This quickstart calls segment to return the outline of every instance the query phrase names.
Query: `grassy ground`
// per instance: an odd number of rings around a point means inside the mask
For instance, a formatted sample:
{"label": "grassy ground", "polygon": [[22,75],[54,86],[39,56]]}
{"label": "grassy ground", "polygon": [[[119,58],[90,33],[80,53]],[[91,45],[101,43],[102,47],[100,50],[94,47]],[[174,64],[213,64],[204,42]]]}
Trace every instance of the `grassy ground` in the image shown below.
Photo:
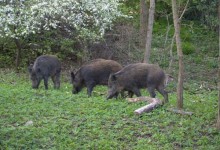
{"label": "grassy ground", "polygon": [[[31,89],[31,84],[27,74],[17,74],[10,70],[0,70],[0,149],[81,149],[102,149],[104,150],[113,149],[204,149],[215,150],[220,149],[220,133],[215,129],[215,125],[217,114],[217,90],[203,92],[205,93],[192,93],[186,90],[184,94],[184,105],[185,109],[194,113],[191,117],[172,113],[166,109],[176,106],[176,97],[175,93],[169,93],[170,103],[156,109],[150,113],[146,113],[138,116],[133,113],[134,110],[147,104],[145,102],[129,103],[122,99],[106,101],[105,96],[107,88],[99,86],[94,89],[94,93],[92,97],[88,98],[85,89],[77,95],[72,95],[71,91],[72,87],[68,82],[62,82],[61,90],[54,90],[50,81],[49,91],[45,91],[42,82],[39,90]],[[148,93],[144,92],[145,96]]]}

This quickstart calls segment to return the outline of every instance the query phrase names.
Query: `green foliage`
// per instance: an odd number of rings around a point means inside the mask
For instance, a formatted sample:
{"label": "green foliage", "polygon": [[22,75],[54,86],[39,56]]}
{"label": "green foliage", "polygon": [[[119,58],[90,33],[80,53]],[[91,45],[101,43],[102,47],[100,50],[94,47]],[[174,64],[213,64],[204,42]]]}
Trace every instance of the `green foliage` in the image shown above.
{"label": "green foliage", "polygon": [[208,61],[209,59],[208,64],[208,66],[211,68],[218,68],[218,59],[216,58],[209,58]]}
{"label": "green foliage", "polygon": [[140,16],[139,18],[140,6],[140,0],[133,0],[131,1],[123,1],[120,6],[120,8],[123,13],[128,15],[132,17],[132,18],[129,19],[130,21],[131,22],[136,26],[138,27],[139,25]]}
{"label": "green foliage", "polygon": [[192,0],[194,1],[190,1],[190,6],[188,10],[186,11],[185,18],[188,20],[195,20],[200,21],[200,23],[208,27],[213,30],[218,26],[218,21],[217,12],[216,14],[218,7],[218,0],[211,0],[213,1],[207,0]]}
{"label": "green foliage", "polygon": [[192,30],[190,26],[191,25],[183,24],[181,30],[181,36],[182,46],[182,50],[184,55],[189,55],[194,53],[195,51],[195,47],[193,42],[192,44],[192,34],[193,30],[192,32],[193,28]]}
{"label": "green foliage", "polygon": [[12,40],[11,40],[7,38],[0,38],[0,68],[11,67],[13,66],[12,62],[14,61],[15,45],[16,44],[11,44],[13,43]]}
{"label": "green foliage", "polygon": [[5,55],[0,55],[0,68],[5,68],[11,66],[11,62],[13,61],[11,56]]}
{"label": "green foliage", "polygon": [[[72,86],[68,83],[62,82],[61,90],[54,90],[52,87],[52,82],[49,83],[49,90],[45,91],[42,82],[38,90],[31,89],[31,82],[29,81],[28,74],[17,74],[11,70],[0,70],[0,136],[0,149],[219,149],[220,135],[213,125],[216,121],[217,97],[217,91],[204,91],[200,94],[193,94],[187,89],[184,94],[184,103],[185,109],[194,113],[192,116],[187,116],[175,114],[168,111],[166,108],[175,107],[176,103],[176,96],[173,92],[169,94],[170,99],[170,103],[154,110],[150,113],[145,113],[141,116],[137,116],[132,112],[136,109],[145,105],[145,102],[129,103],[123,99],[113,100],[106,101],[105,96],[107,88],[102,86],[95,87],[93,96],[88,98],[85,88],[80,94],[72,95],[71,90]],[[149,93],[143,92],[144,96]],[[158,95],[160,99],[163,96]]]}
{"label": "green foliage", "polygon": [[184,26],[185,27],[181,28],[181,40],[184,41],[191,42],[192,38],[191,33],[189,30],[189,28]]}
{"label": "green foliage", "polygon": [[201,64],[203,59],[202,56],[196,56],[198,57],[194,56],[194,62],[197,64]]}
{"label": "green foliage", "polygon": [[183,54],[188,55],[193,54],[195,52],[195,48],[192,43],[188,42],[183,42],[182,45]]}

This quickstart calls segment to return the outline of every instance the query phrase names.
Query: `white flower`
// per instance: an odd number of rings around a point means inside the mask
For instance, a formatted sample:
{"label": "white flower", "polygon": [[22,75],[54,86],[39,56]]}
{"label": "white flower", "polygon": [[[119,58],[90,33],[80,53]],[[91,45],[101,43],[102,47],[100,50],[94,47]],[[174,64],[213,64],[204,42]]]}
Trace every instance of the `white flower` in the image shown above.
{"label": "white flower", "polygon": [[[9,4],[4,6],[0,6],[0,31],[0,36],[8,36],[12,37],[27,36],[25,35],[36,33],[43,28],[44,30],[55,29],[60,27],[63,25],[67,32],[72,33],[65,27],[68,26],[75,27],[75,30],[77,30],[81,37],[90,38],[102,36],[107,28],[111,26],[113,20],[118,17],[123,15],[118,10],[119,0],[46,0],[31,0],[33,1],[25,0],[20,0],[18,4],[16,0],[11,0]],[[8,27],[13,25],[16,29],[16,31],[12,30],[14,29]],[[0,0],[0,2],[4,2],[7,0]]]}

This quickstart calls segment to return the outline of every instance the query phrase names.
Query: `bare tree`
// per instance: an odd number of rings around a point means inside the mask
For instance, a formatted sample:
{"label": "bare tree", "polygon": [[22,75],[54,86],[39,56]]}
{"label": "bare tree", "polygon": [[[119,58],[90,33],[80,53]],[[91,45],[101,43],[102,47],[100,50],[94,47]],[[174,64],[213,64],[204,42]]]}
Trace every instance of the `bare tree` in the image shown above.
{"label": "bare tree", "polygon": [[[218,61],[219,59],[218,64],[218,112],[217,123],[217,127],[220,131],[220,24],[219,26],[219,54]],[[218,18],[220,22],[220,0],[219,0],[218,7]]]}
{"label": "bare tree", "polygon": [[15,43],[17,47],[16,58],[15,62],[16,68],[16,72],[19,72],[19,68],[21,56],[22,47],[20,41],[18,39],[14,39]]}
{"label": "bare tree", "polygon": [[143,48],[144,50],[146,43],[147,32],[148,18],[148,9],[146,0],[140,0],[140,48]]}
{"label": "bare tree", "polygon": [[[170,73],[172,68],[173,60],[173,48],[175,36],[175,33],[172,38],[172,40],[170,48],[170,59],[168,71]],[[186,2],[186,4],[183,11],[182,12],[179,18],[179,22],[181,22],[182,18],[186,11],[188,7],[189,1],[189,0]],[[167,17],[168,27],[166,35],[166,38],[164,46],[165,47],[168,34],[168,33],[170,29],[169,20],[168,19],[168,15]]]}
{"label": "bare tree", "polygon": [[145,63],[149,63],[150,54],[151,48],[152,36],[153,26],[154,20],[155,4],[155,0],[150,0],[150,4],[149,15],[148,21],[147,34],[146,43],[146,47],[144,61]]}
{"label": "bare tree", "polygon": [[179,68],[178,77],[177,94],[177,107],[178,109],[182,109],[183,107],[183,75],[184,71],[183,56],[181,41],[180,34],[180,21],[178,16],[177,5],[176,0],[172,0],[172,4],[173,18],[175,30],[175,34],[176,40],[177,50],[179,62]]}

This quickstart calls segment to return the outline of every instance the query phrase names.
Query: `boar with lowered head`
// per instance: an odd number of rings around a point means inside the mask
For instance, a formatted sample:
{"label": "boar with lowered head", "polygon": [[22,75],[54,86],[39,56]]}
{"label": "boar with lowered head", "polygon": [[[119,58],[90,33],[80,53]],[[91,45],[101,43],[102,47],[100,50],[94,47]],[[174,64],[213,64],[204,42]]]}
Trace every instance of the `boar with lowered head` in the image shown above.
{"label": "boar with lowered head", "polygon": [[131,96],[134,93],[137,97],[141,96],[140,89],[145,88],[149,91],[150,95],[150,96],[154,98],[156,96],[155,91],[155,89],[161,94],[163,95],[165,103],[166,102],[168,102],[168,95],[166,91],[164,90],[165,86],[165,82],[166,76],[164,72],[158,65],[142,63],[134,63],[136,64],[131,64],[123,68],[123,69],[116,73],[110,75],[108,83],[109,90],[108,91],[108,95],[107,99],[109,99],[116,96],[119,92],[124,91],[128,91]]}
{"label": "boar with lowered head", "polygon": [[40,83],[43,78],[44,82],[45,89],[48,89],[48,81],[49,77],[51,77],[54,84],[54,88],[57,88],[57,90],[60,86],[60,78],[61,68],[61,64],[57,57],[53,55],[41,55],[43,56],[39,56],[35,61],[34,64],[29,66],[28,68],[30,75],[30,77],[32,81],[32,88],[38,88]]}
{"label": "boar with lowered head", "polygon": [[71,78],[73,86],[73,88],[72,93],[75,94],[79,92],[80,92],[83,87],[87,87],[87,92],[88,96],[91,96],[92,91],[95,86],[98,85],[107,85],[108,83],[109,74],[117,72],[122,69],[122,67],[118,62],[111,60],[99,59],[95,59],[88,63],[87,63],[80,68],[75,74],[72,71],[71,74]]}

